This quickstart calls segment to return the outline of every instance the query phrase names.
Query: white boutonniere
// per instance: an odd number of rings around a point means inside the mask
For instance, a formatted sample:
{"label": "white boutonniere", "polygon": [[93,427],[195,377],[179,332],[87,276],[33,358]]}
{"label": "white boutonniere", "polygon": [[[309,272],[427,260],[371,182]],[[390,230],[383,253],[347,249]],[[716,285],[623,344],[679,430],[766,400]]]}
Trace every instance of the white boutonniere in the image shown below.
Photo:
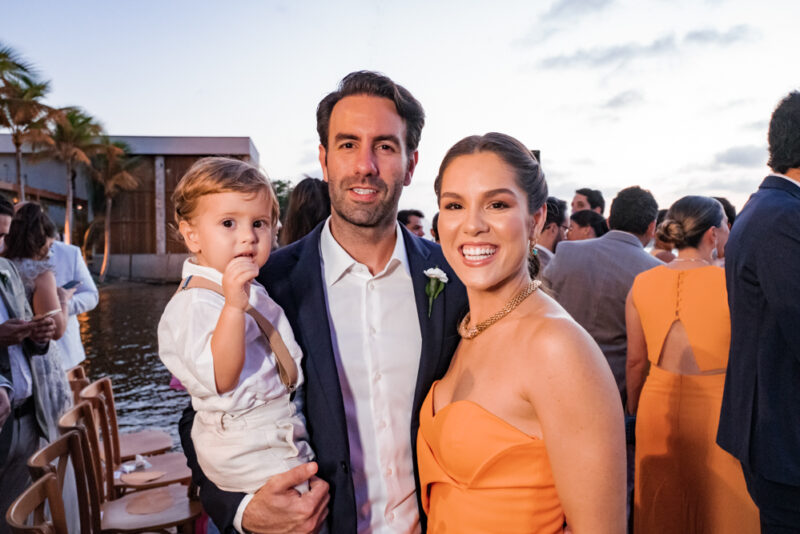
{"label": "white boutonniere", "polygon": [[425,270],[424,273],[429,279],[425,289],[425,293],[428,297],[428,317],[430,317],[432,309],[433,302],[445,288],[445,284],[448,283],[448,279],[447,274],[437,267]]}

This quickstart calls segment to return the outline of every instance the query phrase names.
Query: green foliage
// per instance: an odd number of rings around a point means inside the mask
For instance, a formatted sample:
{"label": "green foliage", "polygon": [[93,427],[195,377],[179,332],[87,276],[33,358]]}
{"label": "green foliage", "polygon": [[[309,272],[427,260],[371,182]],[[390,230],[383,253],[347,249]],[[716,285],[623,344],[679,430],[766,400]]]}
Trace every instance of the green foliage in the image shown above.
{"label": "green foliage", "polygon": [[290,180],[276,179],[275,180],[271,180],[271,182],[279,203],[281,221],[285,221],[285,215],[288,209],[289,198],[294,186]]}

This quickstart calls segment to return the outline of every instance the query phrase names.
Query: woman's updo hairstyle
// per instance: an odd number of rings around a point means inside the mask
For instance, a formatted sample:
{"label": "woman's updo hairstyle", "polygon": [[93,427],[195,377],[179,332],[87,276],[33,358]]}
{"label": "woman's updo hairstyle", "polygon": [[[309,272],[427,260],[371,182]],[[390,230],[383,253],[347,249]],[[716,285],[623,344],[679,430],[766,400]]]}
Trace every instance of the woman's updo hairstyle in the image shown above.
{"label": "woman's updo hairstyle", "polygon": [[658,227],[657,236],[660,240],[670,242],[679,250],[689,247],[696,248],[707,230],[713,227],[719,227],[722,223],[724,212],[721,204],[713,198],[704,196],[685,196],[674,203],[669,209],[663,221]]}
{"label": "woman's updo hairstyle", "polygon": [[[495,154],[514,170],[517,185],[526,193],[528,201],[528,212],[533,213],[539,209],[545,204],[548,194],[548,189],[544,174],[539,163],[530,150],[518,140],[508,135],[495,132],[491,132],[481,136],[475,135],[466,137],[451,147],[445,156],[440,166],[434,185],[435,192],[439,202],[441,194],[442,177],[448,166],[457,158],[461,156],[487,152]],[[536,277],[541,269],[538,257],[533,255],[529,263],[529,269],[532,277]]]}

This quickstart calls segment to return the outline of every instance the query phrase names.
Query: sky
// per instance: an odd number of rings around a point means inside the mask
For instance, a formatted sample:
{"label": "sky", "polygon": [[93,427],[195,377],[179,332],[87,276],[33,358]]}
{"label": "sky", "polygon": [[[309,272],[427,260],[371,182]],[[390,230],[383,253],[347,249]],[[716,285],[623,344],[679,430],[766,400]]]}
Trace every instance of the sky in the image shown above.
{"label": "sky", "polygon": [[687,194],[727,196],[739,210],[767,172],[766,134],[771,111],[785,94],[800,87],[797,59],[800,48],[800,0],[583,0],[342,2],[284,1],[45,1],[0,0],[0,42],[15,48],[52,82],[51,106],[78,105],[100,120],[110,135],[250,136],[260,154],[260,163],[271,178],[298,181],[305,174],[321,178],[315,122],[316,105],[348,72],[364,69],[381,71],[411,91],[427,110],[415,176],[401,197],[400,208],[419,208],[430,218],[438,210],[432,184],[448,147],[467,135],[498,131],[512,135],[539,151],[551,194],[569,201],[580,186],[601,189],[608,205],[618,190],[634,184],[651,190],[662,208]]}

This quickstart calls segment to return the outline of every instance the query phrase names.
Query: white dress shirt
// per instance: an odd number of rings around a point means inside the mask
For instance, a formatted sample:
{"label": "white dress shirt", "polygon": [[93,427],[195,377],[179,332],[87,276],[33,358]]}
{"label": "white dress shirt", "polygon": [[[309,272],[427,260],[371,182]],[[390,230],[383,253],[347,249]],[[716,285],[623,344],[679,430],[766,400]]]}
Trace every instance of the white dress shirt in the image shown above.
{"label": "white dress shirt", "polygon": [[80,335],[80,327],[76,316],[93,309],[97,306],[99,297],[97,288],[84,261],[79,248],[56,240],[51,247],[50,261],[54,266],[56,283],[59,287],[73,280],[81,281],[69,302],[67,326],[61,338],[56,341],[59,347],[64,371],[75,366],[86,358]]}
{"label": "white dress shirt", "polygon": [[357,529],[360,534],[413,533],[420,531],[410,436],[411,414],[421,350],[421,333],[409,265],[402,232],[398,223],[394,252],[384,269],[373,276],[366,266],[355,261],[332,236],[329,218],[321,234],[320,247],[332,342],[343,397],[357,510]]}

